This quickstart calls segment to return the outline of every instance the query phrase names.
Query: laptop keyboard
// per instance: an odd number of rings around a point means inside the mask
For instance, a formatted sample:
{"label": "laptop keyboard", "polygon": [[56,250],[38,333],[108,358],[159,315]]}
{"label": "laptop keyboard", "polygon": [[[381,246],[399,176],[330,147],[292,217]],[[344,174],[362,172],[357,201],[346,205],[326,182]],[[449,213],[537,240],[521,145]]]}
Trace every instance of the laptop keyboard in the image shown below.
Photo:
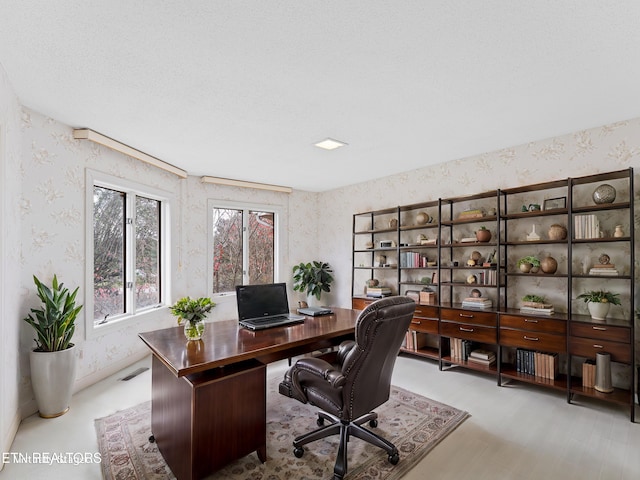
{"label": "laptop keyboard", "polygon": [[288,320],[289,317],[285,315],[276,315],[278,316],[267,317],[269,318],[256,319],[252,320],[252,323],[257,324],[265,324],[272,323],[280,321]]}

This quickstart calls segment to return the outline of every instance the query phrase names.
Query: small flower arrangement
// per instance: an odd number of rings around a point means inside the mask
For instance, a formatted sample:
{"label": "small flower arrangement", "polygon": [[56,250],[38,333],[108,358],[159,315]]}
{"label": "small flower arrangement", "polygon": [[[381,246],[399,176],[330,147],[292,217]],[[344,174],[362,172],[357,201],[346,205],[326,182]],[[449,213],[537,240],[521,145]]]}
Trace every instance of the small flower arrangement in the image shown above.
{"label": "small flower arrangement", "polygon": [[583,300],[587,303],[609,303],[615,305],[621,305],[621,302],[619,298],[619,294],[614,294],[607,291],[600,290],[598,291],[589,291],[581,294],[576,297]]}
{"label": "small flower arrangement", "polygon": [[203,297],[196,299],[191,299],[189,296],[179,299],[173,306],[169,307],[172,314],[178,317],[178,324],[180,325],[183,320],[192,324],[204,319],[211,310],[216,305],[209,297]]}

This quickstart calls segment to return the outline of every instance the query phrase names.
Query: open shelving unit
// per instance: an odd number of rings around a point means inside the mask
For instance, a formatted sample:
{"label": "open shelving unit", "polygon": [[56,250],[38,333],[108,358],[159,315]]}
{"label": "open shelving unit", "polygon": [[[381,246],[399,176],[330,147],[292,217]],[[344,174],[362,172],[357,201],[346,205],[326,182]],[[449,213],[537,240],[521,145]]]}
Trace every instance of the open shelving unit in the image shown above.
{"label": "open shelving unit", "polygon": [[[623,170],[443,199],[355,214],[353,222],[353,264],[352,287],[353,308],[361,309],[376,298],[367,297],[366,280],[376,279],[394,294],[412,296],[419,303],[402,352],[437,361],[440,368],[463,367],[495,376],[498,385],[515,381],[566,392],[567,402],[577,402],[580,395],[630,407],[630,419],[634,422],[635,306],[633,168]],[[604,393],[583,385],[581,366],[586,360],[594,360],[598,352],[610,353],[614,378],[614,392]],[[614,306],[604,321],[594,321],[587,311],[586,304],[576,297],[584,291],[606,289],[618,294],[623,306]],[[522,350],[539,352],[549,362],[556,362],[557,373],[551,378],[524,372],[517,364]],[[473,342],[474,347],[495,352],[496,362],[488,367],[451,354],[454,339]],[[554,308],[551,314],[534,314],[521,310],[525,294],[542,296]],[[517,267],[518,259],[527,256],[555,260],[556,268],[551,270],[552,260],[543,262],[545,268],[533,273],[524,273]],[[614,265],[618,275],[606,277],[606,287],[594,266],[605,253]],[[614,187],[616,199],[599,204],[593,197],[594,191],[606,183]],[[479,290],[481,297],[491,299],[491,306],[471,309],[462,302],[474,294]],[[482,227],[491,231],[491,240],[482,242],[473,239],[474,233]],[[583,225],[585,221],[596,222],[586,235]],[[551,372],[554,368],[541,362],[538,369]],[[420,291],[430,289],[432,294],[421,298]],[[558,228],[567,234],[558,236]],[[478,262],[466,262],[479,257]]]}

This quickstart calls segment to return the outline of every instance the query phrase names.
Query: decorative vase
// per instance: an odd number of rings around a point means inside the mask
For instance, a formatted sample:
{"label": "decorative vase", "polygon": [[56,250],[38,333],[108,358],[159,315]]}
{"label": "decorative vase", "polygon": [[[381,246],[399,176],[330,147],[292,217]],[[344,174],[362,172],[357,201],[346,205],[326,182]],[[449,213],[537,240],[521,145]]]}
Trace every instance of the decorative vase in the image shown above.
{"label": "decorative vase", "polygon": [[596,353],[596,379],[594,387],[597,391],[604,393],[610,393],[614,391],[611,378],[611,359],[609,353]]}
{"label": "decorative vase", "polygon": [[548,234],[550,240],[563,240],[567,238],[567,231],[566,227],[560,224],[554,224],[549,227]]}
{"label": "decorative vase", "polygon": [[597,320],[604,321],[609,311],[611,304],[607,302],[603,303],[604,302],[588,302],[587,305],[592,319]]}
{"label": "decorative vase", "polygon": [[185,321],[184,328],[184,334],[187,340],[193,341],[200,340],[204,332],[205,328],[204,318],[196,321]]}
{"label": "decorative vase", "polygon": [[419,212],[416,216],[416,221],[418,225],[423,225],[428,223],[430,219],[430,217],[427,213],[423,212]]}
{"label": "decorative vase", "polygon": [[624,237],[624,232],[622,229],[622,225],[617,225],[615,226],[614,237],[620,238],[618,237]]}
{"label": "decorative vase", "polygon": [[541,265],[540,267],[543,272],[547,274],[552,274],[556,272],[557,270],[557,262],[553,257],[549,256],[547,256],[541,261]]}
{"label": "decorative vase", "polygon": [[520,271],[524,273],[529,273],[531,270],[533,266],[531,263],[521,263],[519,267]]}
{"label": "decorative vase", "polygon": [[492,236],[491,231],[490,231],[486,229],[480,229],[476,231],[476,238],[478,242],[488,242],[490,241]]}
{"label": "decorative vase", "polygon": [[44,418],[54,418],[62,415],[68,411],[72,394],[73,385],[75,380],[77,364],[76,347],[74,346],[61,351],[49,352],[30,351],[31,382],[40,416]]}
{"label": "decorative vase", "polygon": [[373,278],[366,280],[366,286],[369,287],[375,287],[379,285],[379,280],[374,278]]}
{"label": "decorative vase", "polygon": [[596,188],[596,189],[593,193],[593,201],[597,204],[605,204],[614,202],[616,195],[616,189],[612,186],[608,184],[602,184]]}

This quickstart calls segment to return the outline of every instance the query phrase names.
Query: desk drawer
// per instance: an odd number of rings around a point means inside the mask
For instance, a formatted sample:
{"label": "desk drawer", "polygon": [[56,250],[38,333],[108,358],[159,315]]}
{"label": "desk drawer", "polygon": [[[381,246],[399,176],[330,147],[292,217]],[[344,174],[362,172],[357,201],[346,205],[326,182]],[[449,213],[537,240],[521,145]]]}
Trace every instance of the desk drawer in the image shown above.
{"label": "desk drawer", "polygon": [[414,317],[411,322],[410,329],[413,330],[425,333],[437,334],[439,333],[438,324],[439,323],[437,319],[432,319],[420,318]]}
{"label": "desk drawer", "polygon": [[566,335],[567,329],[567,325],[566,321],[544,318],[533,316],[500,315],[500,326],[509,328],[518,329],[541,332],[561,334]]}
{"label": "desk drawer", "polygon": [[489,312],[478,312],[470,310],[455,309],[441,308],[441,319],[451,321],[461,322],[469,324],[484,325],[492,327],[495,327],[497,323],[497,317],[495,313]]}
{"label": "desk drawer", "polygon": [[594,359],[597,353],[609,353],[613,361],[624,363],[631,363],[631,350],[630,345],[626,344],[618,343],[607,341],[602,341],[584,338],[572,337],[569,342],[569,346],[570,354]]}
{"label": "desk drawer", "polygon": [[617,327],[604,324],[572,323],[571,330],[572,336],[588,338],[600,340],[607,340],[624,343],[630,343],[630,329],[623,327]]}
{"label": "desk drawer", "polygon": [[469,324],[465,324],[453,322],[441,322],[440,327],[440,334],[444,336],[464,339],[481,342],[482,343],[497,343],[497,332],[496,328]]}
{"label": "desk drawer", "polygon": [[431,318],[435,319],[439,318],[439,311],[438,307],[434,306],[416,305],[415,314],[414,312],[414,317]]}
{"label": "desk drawer", "polygon": [[562,353],[566,352],[566,336],[540,332],[532,332],[502,328],[500,328],[500,344],[505,346],[516,347],[539,350],[549,352],[555,352]]}

